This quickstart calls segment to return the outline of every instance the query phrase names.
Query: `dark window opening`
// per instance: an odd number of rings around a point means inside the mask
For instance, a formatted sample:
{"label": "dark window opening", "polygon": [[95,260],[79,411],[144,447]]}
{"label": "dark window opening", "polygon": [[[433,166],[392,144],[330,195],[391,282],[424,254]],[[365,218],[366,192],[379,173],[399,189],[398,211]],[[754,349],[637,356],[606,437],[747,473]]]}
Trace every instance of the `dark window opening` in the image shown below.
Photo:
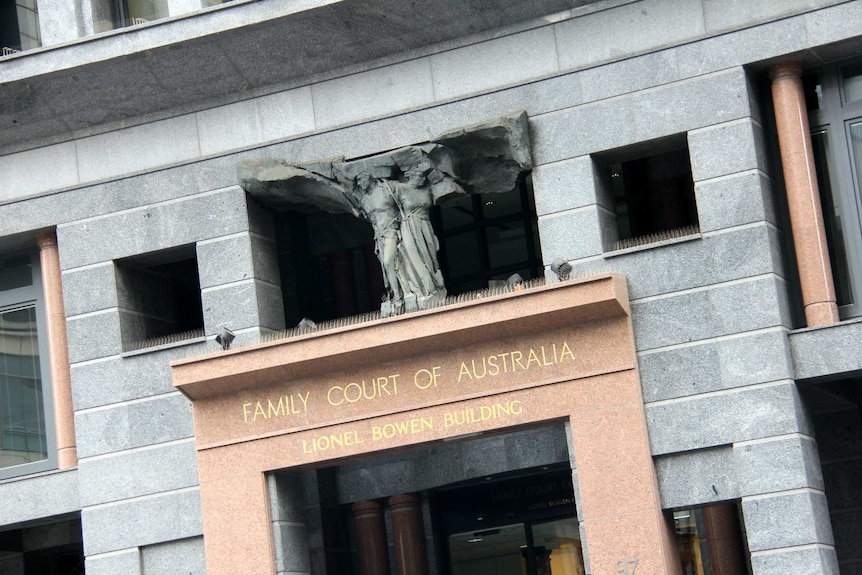
{"label": "dark window opening", "polygon": [[[317,322],[378,311],[385,292],[382,270],[376,254],[372,226],[367,222],[347,214],[307,213],[288,211],[274,216],[286,327],[293,328],[305,317]],[[541,277],[543,272],[535,208],[529,179],[525,179],[514,191],[507,193],[467,195],[448,200],[431,210],[431,219],[439,244],[438,259],[449,296],[484,289],[517,273],[525,280]]]}
{"label": "dark window opening", "polygon": [[70,520],[58,521],[6,531],[0,532],[0,573],[19,575],[84,575],[85,571],[80,519],[76,518]]}
{"label": "dark window opening", "polygon": [[432,210],[432,222],[440,243],[439,260],[449,296],[487,288],[498,282],[503,283],[516,272],[525,280],[542,277],[543,268],[535,207],[530,177],[525,177],[514,191],[504,193],[467,195],[448,200]]}
{"label": "dark window opening", "polygon": [[862,379],[856,378],[832,381],[800,383],[800,394],[813,424],[828,506],[840,573],[855,573],[862,562],[862,550],[859,527],[862,523],[862,483],[858,479],[862,463]]}
{"label": "dark window opening", "polygon": [[698,233],[699,227],[693,181],[687,145],[684,135],[655,142],[649,142],[623,149],[601,154],[596,157],[604,172],[605,184],[613,199],[617,225],[617,242],[613,249],[617,249]]}
{"label": "dark window opening", "polygon": [[6,55],[20,51],[41,47],[41,37],[37,4],[36,0],[0,0],[0,52],[0,56]]}
{"label": "dark window opening", "polygon": [[852,304],[852,292],[850,286],[850,272],[847,265],[848,259],[844,239],[841,212],[835,202],[827,164],[829,155],[829,139],[827,130],[821,130],[811,134],[813,153],[821,202],[821,207],[824,217],[825,230],[836,295],[837,305],[842,306]]}
{"label": "dark window opening", "polygon": [[116,276],[123,345],[125,350],[139,349],[180,340],[203,336],[203,318],[197,262],[194,245],[132,257],[116,262]]}

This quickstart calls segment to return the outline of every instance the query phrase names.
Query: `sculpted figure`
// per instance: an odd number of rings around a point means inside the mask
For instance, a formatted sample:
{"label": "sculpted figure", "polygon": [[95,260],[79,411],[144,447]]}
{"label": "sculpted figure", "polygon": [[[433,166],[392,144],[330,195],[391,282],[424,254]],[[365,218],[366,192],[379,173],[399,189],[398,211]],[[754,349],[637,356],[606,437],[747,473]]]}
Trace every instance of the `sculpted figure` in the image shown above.
{"label": "sculpted figure", "polygon": [[399,259],[399,231],[401,224],[400,212],[392,188],[392,183],[386,180],[374,178],[367,174],[361,174],[356,178],[355,191],[362,214],[373,226],[375,241],[375,252],[381,265],[384,277],[384,282],[394,314],[402,310],[404,291],[399,274],[401,266]]}
{"label": "sculpted figure", "polygon": [[430,164],[423,162],[408,169],[405,182],[399,182],[394,185],[395,199],[399,207],[401,220],[401,240],[398,246],[407,286],[405,290],[415,294],[419,308],[426,308],[433,298],[444,299],[446,294],[443,276],[440,270],[437,255],[439,244],[431,223],[429,211],[434,202],[427,175],[431,170]]}
{"label": "sculpted figure", "polygon": [[527,118],[524,112],[446,133],[426,143],[401,148],[375,156],[350,160],[339,158],[303,164],[291,164],[281,160],[248,160],[237,165],[240,186],[259,201],[277,211],[292,210],[321,210],[333,213],[348,213],[369,221],[374,231],[375,251],[382,268],[388,297],[381,310],[384,316],[431,307],[437,300],[445,298],[446,291],[437,256],[439,244],[432,228],[429,209],[449,197],[471,193],[507,192],[515,188],[523,174],[531,165]]}

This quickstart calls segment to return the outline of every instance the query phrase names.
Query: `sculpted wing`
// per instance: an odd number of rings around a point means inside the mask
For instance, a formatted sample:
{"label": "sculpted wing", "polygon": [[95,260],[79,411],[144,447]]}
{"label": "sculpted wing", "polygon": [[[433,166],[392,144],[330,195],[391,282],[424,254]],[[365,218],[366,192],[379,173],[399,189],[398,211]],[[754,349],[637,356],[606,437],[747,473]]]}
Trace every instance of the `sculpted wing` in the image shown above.
{"label": "sculpted wing", "polygon": [[431,147],[435,144],[447,152],[443,153],[438,149],[431,150],[429,154],[438,166],[452,166],[454,173],[450,174],[470,193],[487,193],[508,192],[515,188],[522,174],[532,167],[528,122],[525,111],[505,117],[462,128],[446,133],[431,140]]}
{"label": "sculpted wing", "polygon": [[348,213],[360,217],[359,205],[349,186],[344,185],[338,180],[335,166],[340,160],[301,165],[291,165],[281,160],[264,159],[244,161],[237,166],[239,185],[259,201],[277,211],[296,210],[309,213],[321,210],[331,213]]}

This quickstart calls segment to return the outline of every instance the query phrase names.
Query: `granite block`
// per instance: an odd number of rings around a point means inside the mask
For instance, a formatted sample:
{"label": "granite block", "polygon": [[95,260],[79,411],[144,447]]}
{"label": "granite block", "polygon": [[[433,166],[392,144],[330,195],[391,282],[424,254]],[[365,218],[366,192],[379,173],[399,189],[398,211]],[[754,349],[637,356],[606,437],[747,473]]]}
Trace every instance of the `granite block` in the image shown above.
{"label": "granite block", "polygon": [[778,276],[764,275],[741,281],[639,301],[632,301],[632,314],[637,350],[641,351],[720,336],[778,326],[788,326],[790,322],[783,282]]}
{"label": "granite block", "polygon": [[797,379],[805,379],[835,374],[856,372],[862,370],[862,320],[853,320],[821,327],[798,330],[789,335],[794,366]]}
{"label": "granite block", "polygon": [[203,537],[191,537],[183,539],[145,546],[141,548],[141,560],[144,575],[206,575],[206,570]]}
{"label": "granite block", "polygon": [[87,182],[124,175],[130,172],[137,172],[196,158],[200,156],[195,117],[190,114],[79,139],[75,143],[81,182]]}
{"label": "granite block", "polygon": [[[634,300],[771,273],[783,274],[782,262],[779,254],[775,252],[778,242],[778,232],[773,228],[763,225],[703,237],[695,236],[687,240],[652,247],[648,246],[625,253],[611,253],[606,255],[604,261],[576,265],[579,274],[590,273],[591,266],[597,272],[612,270],[626,275],[631,298]],[[614,232],[616,224],[615,220],[607,223],[606,232]]]}
{"label": "granite block", "polygon": [[301,475],[290,473],[273,473],[267,475],[267,480],[272,520],[277,521],[298,523],[303,521],[303,514],[305,506],[303,483]]}
{"label": "granite block", "polygon": [[177,391],[140,401],[76,412],[75,421],[78,442],[77,446],[79,458],[83,458],[135,448],[164,442],[194,437],[190,402]]}
{"label": "granite block", "polygon": [[141,566],[141,557],[139,549],[136,547],[131,548],[104,554],[90,556],[86,557],[85,567],[87,575],[115,575],[119,574],[128,575],[142,575]]}
{"label": "granite block", "polygon": [[430,56],[431,71],[433,80],[434,96],[441,101],[523,82],[555,72],[557,68],[557,59],[554,28],[546,26],[443,52]]}
{"label": "granite block", "polygon": [[183,441],[150,448],[95,458],[82,458],[79,462],[79,478],[82,506],[88,506],[194,486],[198,484],[196,451],[194,441]]}
{"label": "granite block", "polygon": [[816,443],[811,437],[795,434],[790,436],[734,444],[733,449],[736,474],[739,479],[739,489],[742,496],[764,494],[803,488],[823,490],[824,484]]}
{"label": "granite block", "polygon": [[246,232],[237,235],[200,242],[196,246],[200,285],[202,289],[224,284],[246,280],[256,277],[254,267],[254,253],[250,234]]}
{"label": "granite block", "polygon": [[67,319],[66,325],[68,345],[69,361],[73,364],[84,361],[116,355],[122,351],[120,317],[117,307],[113,309],[88,315],[82,315]]}
{"label": "granite block", "polygon": [[[799,51],[808,46],[803,17],[775,21],[717,36],[681,46],[676,49],[681,74],[686,77],[699,75]],[[723,10],[730,15],[733,10]]]}
{"label": "granite block", "polygon": [[87,556],[140,546],[150,545],[198,536],[202,535],[201,512],[200,498],[198,489],[187,489],[109,504],[84,508],[81,513],[85,555]]}
{"label": "granite block", "polygon": [[168,11],[170,16],[174,16],[194,12],[201,9],[201,0],[167,0],[168,6]]}
{"label": "granite block", "polygon": [[587,67],[596,63],[621,59],[641,53],[678,44],[701,36],[704,32],[703,15],[700,0],[675,0],[669,1],[650,0],[633,4],[628,4],[555,24],[560,64],[563,69]]}
{"label": "granite block", "polygon": [[[666,86],[634,94],[632,103],[636,124],[635,141],[645,141],[682,133],[717,124],[752,116],[752,106],[750,102],[747,79],[743,68],[734,68],[723,72],[689,79]],[[695,182],[699,179],[695,173]]]}
{"label": "granite block", "polygon": [[751,563],[754,575],[786,575],[790,573],[797,575],[839,575],[839,568],[834,548],[827,546],[818,546],[797,549],[791,548],[776,552],[772,551],[765,553],[751,553]]}
{"label": "granite block", "polygon": [[693,177],[696,182],[745,171],[755,170],[768,171],[761,130],[751,119],[743,119],[689,132],[688,137]]}
{"label": "granite block", "polygon": [[685,451],[792,433],[810,433],[809,427],[804,418],[796,387],[791,381],[752,387],[734,389],[701,396],[645,405],[652,453],[656,455]]}
{"label": "granite block", "polygon": [[314,130],[314,115],[310,87],[303,87],[209,109],[197,113],[197,120],[200,142],[201,154],[208,155],[258,145],[271,141],[291,137]]}
{"label": "granite block", "polygon": [[650,402],[792,378],[786,334],[779,329],[716,340],[708,340],[691,345],[642,353],[638,357],[641,381],[645,401]]}
{"label": "granite block", "polygon": [[[0,156],[0,202],[14,200],[35,194],[75,185],[79,182],[74,143],[63,143]],[[43,168],[47,165],[51,166],[50,171]]]}
{"label": "granite block", "polygon": [[254,327],[260,324],[257,290],[257,283],[254,279],[218,287],[206,289],[201,293],[204,318],[205,330],[206,334],[216,334],[223,326],[235,331],[250,327]]}
{"label": "granite block", "polygon": [[281,330],[285,329],[285,316],[283,298],[283,293],[279,285],[261,281],[255,281],[258,307],[258,320],[261,328],[268,330]]}
{"label": "granite block", "polygon": [[595,101],[658,86],[680,80],[676,51],[669,49],[586,69],[579,73],[585,101]]}
{"label": "granite block", "polygon": [[248,220],[245,204],[245,193],[237,187],[227,189],[125,211],[58,227],[58,243],[64,247],[61,253],[61,268],[66,269],[186,245],[199,241],[227,235],[248,230]]}
{"label": "granite block", "polygon": [[177,392],[134,403],[127,404],[129,425],[129,439],[131,447],[140,447],[152,444],[194,437],[191,403],[185,396]]}
{"label": "granite block", "polygon": [[95,266],[73,270],[68,270],[62,273],[63,295],[66,317],[117,307],[118,303],[114,266],[110,261]]}
{"label": "granite block", "polygon": [[613,211],[613,200],[603,183],[598,168],[591,157],[585,156],[561,162],[535,167],[532,172],[533,186],[537,215],[542,216],[596,204]]}
{"label": "granite block", "polygon": [[434,101],[434,87],[432,82],[431,67],[428,59],[417,59],[319,83],[312,86],[315,120],[315,125],[318,130],[380,116],[388,115],[411,108],[429,104]]}
{"label": "granite block", "polygon": [[539,165],[568,159],[625,146],[637,142],[635,119],[631,96],[624,96],[620,98],[566,108],[552,113],[532,117],[530,125],[534,164]]}
{"label": "granite block", "polygon": [[683,508],[712,503],[736,498],[740,495],[732,448],[725,446],[656,457],[655,463],[662,508]]}
{"label": "granite block", "polygon": [[696,183],[695,190],[699,223],[702,233],[763,221],[776,225],[776,217],[772,190],[768,177],[757,171],[748,171],[722,178]]}
{"label": "granite block", "polygon": [[0,525],[9,526],[42,519],[46,517],[58,516],[76,513],[81,507],[80,501],[77,469],[70,469],[31,476],[26,476],[0,482],[0,499],[4,502],[0,510]]}
{"label": "granite block", "polygon": [[749,546],[752,553],[759,551],[814,544],[833,545],[832,531],[825,497],[821,492],[803,490],[776,494],[765,497],[751,497],[742,499],[742,506]]}
{"label": "granite block", "polygon": [[203,354],[208,347],[206,343],[195,343],[181,346],[124,357],[114,357],[100,361],[73,365],[71,369],[73,401],[74,409],[79,410],[167,393],[174,391],[171,381],[169,362],[176,359]]}
{"label": "granite block", "polygon": [[760,22],[778,19],[828,6],[840,2],[840,0],[766,0],[755,3],[751,3],[744,0],[703,0],[703,8],[707,31],[711,33],[717,33],[738,28],[744,28]]}
{"label": "granite block", "polygon": [[80,21],[76,4],[59,0],[42,0],[38,5],[39,32],[42,46],[51,46],[76,40],[81,34],[79,23]]}
{"label": "granite block", "polygon": [[600,217],[603,210],[595,205],[564,211],[539,218],[539,233],[543,257],[546,262],[550,262],[559,257],[569,260],[573,260],[601,254],[604,250],[604,234]]}
{"label": "granite block", "polygon": [[286,573],[297,574],[301,573],[310,574],[311,570],[311,563],[307,530],[303,524],[280,522],[274,522],[273,531],[276,560],[276,570],[280,573]]}
{"label": "granite block", "polygon": [[857,2],[843,2],[838,5],[826,9],[808,12],[804,16],[807,38],[817,38],[818,44],[823,45],[856,37],[860,34],[857,24],[862,18],[862,6]]}

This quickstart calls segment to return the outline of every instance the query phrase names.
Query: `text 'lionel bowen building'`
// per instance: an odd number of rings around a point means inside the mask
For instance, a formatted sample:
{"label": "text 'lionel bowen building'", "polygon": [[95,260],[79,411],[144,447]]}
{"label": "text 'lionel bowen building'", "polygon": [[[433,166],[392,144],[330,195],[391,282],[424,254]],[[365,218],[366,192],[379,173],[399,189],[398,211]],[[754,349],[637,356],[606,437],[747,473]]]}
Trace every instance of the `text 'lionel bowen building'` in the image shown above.
{"label": "text 'lionel bowen building'", "polygon": [[862,165],[862,0],[58,0],[0,0],[0,575],[862,575]]}

